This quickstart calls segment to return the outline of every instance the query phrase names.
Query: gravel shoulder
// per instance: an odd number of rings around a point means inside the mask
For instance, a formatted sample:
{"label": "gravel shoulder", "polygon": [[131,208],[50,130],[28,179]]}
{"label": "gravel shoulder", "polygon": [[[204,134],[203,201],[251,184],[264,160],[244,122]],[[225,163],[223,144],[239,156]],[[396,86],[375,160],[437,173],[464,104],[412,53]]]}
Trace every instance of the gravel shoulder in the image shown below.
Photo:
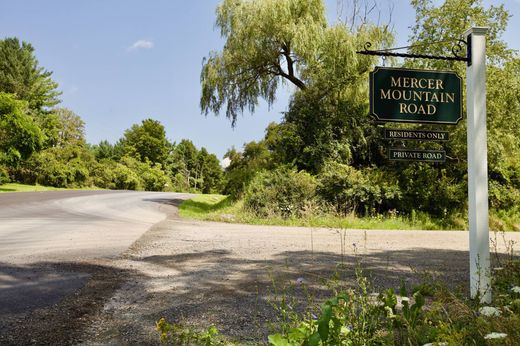
{"label": "gravel shoulder", "polygon": [[[151,228],[118,258],[99,261],[91,260],[81,263],[60,264],[62,270],[73,272],[77,269],[89,275],[87,283],[73,294],[50,308],[38,311],[20,323],[19,327],[4,344],[15,344],[23,340],[34,343],[96,345],[159,345],[159,340],[154,324],[163,316],[172,322],[178,322],[204,329],[213,324],[226,336],[247,343],[265,340],[269,332],[268,321],[275,319],[276,312],[272,304],[286,292],[303,301],[310,299],[318,301],[330,292],[322,283],[340,269],[343,284],[350,285],[355,281],[354,269],[361,266],[377,288],[398,287],[402,279],[410,284],[419,283],[426,273],[447,282],[451,285],[465,287],[469,269],[468,233],[452,231],[380,231],[313,229],[309,228],[242,225],[185,220],[178,217],[176,206],[180,201],[160,200],[162,210],[168,212],[168,217]],[[497,238],[497,253],[505,253],[507,240],[520,241],[520,233],[507,233],[504,240]],[[305,286],[294,285],[297,278],[303,278]]]}

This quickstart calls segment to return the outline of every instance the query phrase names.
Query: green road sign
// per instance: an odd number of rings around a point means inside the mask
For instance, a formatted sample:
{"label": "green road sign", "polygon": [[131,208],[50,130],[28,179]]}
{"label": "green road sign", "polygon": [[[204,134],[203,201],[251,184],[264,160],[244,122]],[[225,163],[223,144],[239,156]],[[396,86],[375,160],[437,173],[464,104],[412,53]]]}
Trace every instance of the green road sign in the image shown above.
{"label": "green road sign", "polygon": [[370,73],[370,112],[378,121],[393,122],[447,124],[456,125],[462,118],[462,105],[461,78],[454,72],[428,71],[396,68],[376,67],[374,71]]}
{"label": "green road sign", "polygon": [[435,141],[447,141],[449,138],[449,132],[445,131],[437,131],[417,130],[413,130],[393,129],[385,128],[384,134],[386,139],[403,140],[412,140]]}
{"label": "green road sign", "polygon": [[440,163],[445,162],[446,154],[445,156],[445,151],[429,150],[403,149],[389,148],[389,160],[396,161],[416,161],[433,162]]}

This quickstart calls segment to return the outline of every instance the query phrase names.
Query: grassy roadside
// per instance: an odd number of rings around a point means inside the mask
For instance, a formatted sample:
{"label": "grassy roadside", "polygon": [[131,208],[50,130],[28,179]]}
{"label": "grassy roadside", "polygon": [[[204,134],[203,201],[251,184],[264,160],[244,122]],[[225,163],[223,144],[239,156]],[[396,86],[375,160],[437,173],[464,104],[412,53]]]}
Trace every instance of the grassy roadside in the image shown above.
{"label": "grassy roadside", "polygon": [[268,218],[260,218],[243,210],[241,201],[235,202],[223,195],[199,195],[182,203],[179,208],[179,216],[192,219],[211,221],[265,225],[300,226],[332,228],[374,229],[425,230],[437,230],[453,228],[429,218],[423,215],[415,217],[414,219],[398,216],[387,217],[383,216],[361,218],[354,216],[341,217],[332,215],[327,215],[313,216],[305,219],[299,218],[292,218],[286,219],[278,217]]}
{"label": "grassy roadside", "polygon": [[31,185],[15,183],[8,183],[6,184],[0,185],[0,193],[9,192],[36,192],[49,191],[72,190],[99,190],[99,188],[79,188],[75,189],[67,188],[58,188],[49,186],[35,185]]}

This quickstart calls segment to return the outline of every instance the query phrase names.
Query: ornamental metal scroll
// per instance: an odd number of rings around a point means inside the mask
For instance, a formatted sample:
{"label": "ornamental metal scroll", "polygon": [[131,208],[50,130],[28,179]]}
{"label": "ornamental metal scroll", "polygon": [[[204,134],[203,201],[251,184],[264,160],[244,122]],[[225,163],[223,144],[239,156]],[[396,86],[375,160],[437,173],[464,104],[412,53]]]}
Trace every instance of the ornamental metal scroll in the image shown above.
{"label": "ornamental metal scroll", "polygon": [[[418,58],[440,60],[458,61],[462,61],[466,62],[470,67],[471,63],[471,44],[469,44],[465,41],[459,38],[453,46],[451,50],[453,56],[439,56],[424,54],[419,54],[399,53],[394,51],[418,46],[425,45],[425,44],[378,50],[372,50],[370,49],[372,45],[370,42],[366,42],[364,46],[364,50],[355,52],[361,54],[368,55],[381,56],[385,57],[388,56],[410,58]],[[462,56],[460,55],[463,50],[463,45],[467,46],[466,52],[466,56]],[[440,43],[448,41],[441,41],[439,42],[433,42],[427,44],[433,44]],[[467,41],[471,43],[471,39],[469,37]]]}

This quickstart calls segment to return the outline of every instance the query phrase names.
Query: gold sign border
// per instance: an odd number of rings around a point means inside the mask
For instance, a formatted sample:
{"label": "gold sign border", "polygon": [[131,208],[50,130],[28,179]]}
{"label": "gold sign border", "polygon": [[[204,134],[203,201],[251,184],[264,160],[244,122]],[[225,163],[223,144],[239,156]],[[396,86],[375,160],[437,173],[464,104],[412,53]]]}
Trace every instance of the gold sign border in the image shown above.
{"label": "gold sign border", "polygon": [[[428,70],[414,69],[400,68],[388,67],[376,66],[374,70],[370,72],[369,76],[370,90],[370,114],[376,118],[376,121],[383,122],[411,123],[424,124],[434,124],[453,125],[457,125],[459,121],[463,119],[463,106],[462,106],[464,97],[463,93],[462,84],[462,79],[455,71],[437,70]],[[455,75],[459,81],[460,90],[461,94],[460,103],[460,116],[455,123],[451,122],[437,121],[404,120],[397,120],[381,119],[374,111],[374,94],[375,96],[374,87],[374,77],[375,73],[380,70],[406,71],[421,72],[452,74]]]}

